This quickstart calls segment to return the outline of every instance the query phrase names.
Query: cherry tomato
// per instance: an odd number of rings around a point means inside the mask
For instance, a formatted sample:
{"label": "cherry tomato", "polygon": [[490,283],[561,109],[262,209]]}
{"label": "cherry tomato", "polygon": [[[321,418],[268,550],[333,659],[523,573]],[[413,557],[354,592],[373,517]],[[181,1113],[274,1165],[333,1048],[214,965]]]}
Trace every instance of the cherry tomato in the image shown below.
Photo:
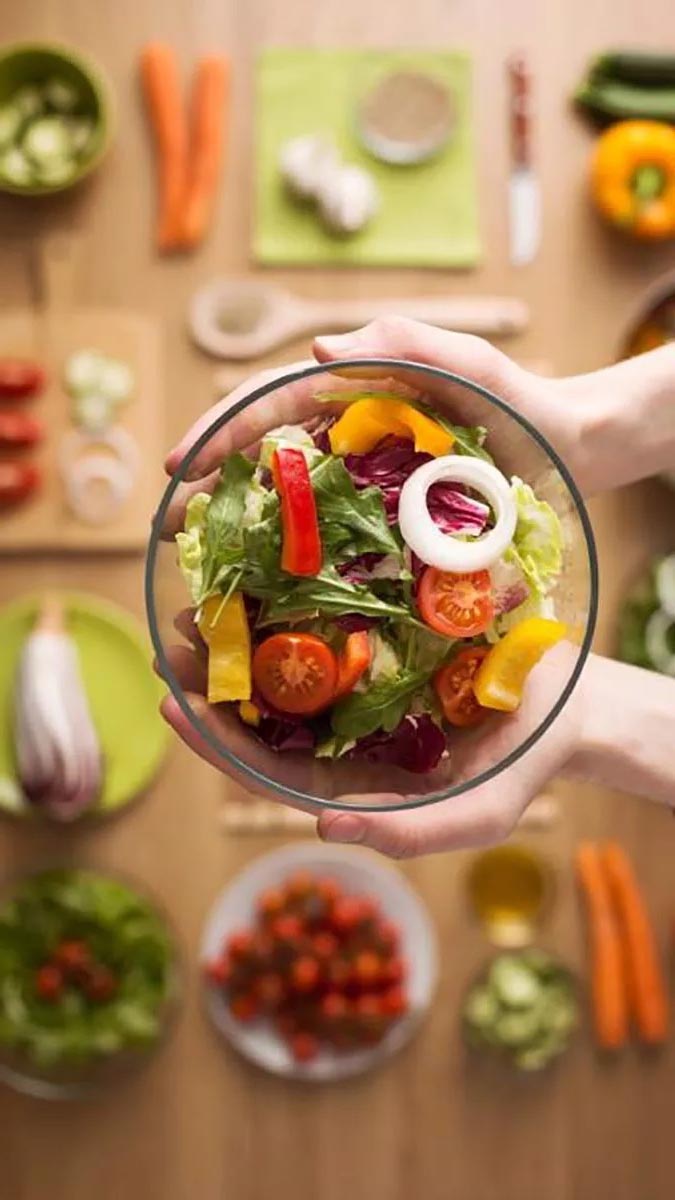
{"label": "cherry tomato", "polygon": [[356,1015],[369,1021],[375,1021],[382,1016],[382,998],[371,993],[366,993],[356,998],[354,1002],[354,1011]]}
{"label": "cherry tomato", "polygon": [[88,971],[92,961],[89,949],[84,941],[78,940],[64,940],[57,947],[53,957],[54,963],[67,975],[77,977]]}
{"label": "cherry tomato", "polygon": [[336,991],[327,992],[321,999],[319,1007],[322,1017],[329,1021],[337,1021],[346,1017],[349,1011],[349,1002],[345,996],[341,993]]}
{"label": "cherry tomato", "polygon": [[304,1032],[299,1032],[291,1036],[289,1043],[291,1051],[296,1061],[305,1063],[311,1061],[317,1057],[319,1050],[319,1043],[317,1038],[312,1034]]}
{"label": "cherry tomato", "polygon": [[303,933],[303,925],[299,918],[294,915],[291,914],[278,917],[272,923],[270,931],[272,936],[276,941],[289,945],[297,944],[302,939]]}
{"label": "cherry tomato", "polygon": [[52,964],[45,964],[37,970],[35,977],[35,990],[40,999],[52,1003],[56,1003],[62,995],[64,983],[63,975],[59,967]]}
{"label": "cherry tomato", "polygon": [[259,1012],[258,1004],[254,996],[247,994],[240,994],[231,998],[229,1004],[230,1010],[233,1016],[238,1020],[245,1023],[251,1021],[257,1017]]}
{"label": "cherry tomato", "polygon": [[293,1013],[287,1012],[280,1012],[275,1019],[275,1026],[280,1036],[287,1042],[292,1036],[298,1032],[298,1023],[297,1018]]}
{"label": "cherry tomato", "polygon": [[83,989],[88,999],[95,1003],[104,1003],[111,999],[117,989],[117,981],[112,971],[106,966],[102,964],[94,964],[87,972],[83,980]]}
{"label": "cherry tomato", "polygon": [[355,983],[363,989],[370,989],[376,986],[382,977],[382,965],[377,955],[373,951],[365,950],[358,953],[355,957],[352,964],[352,976]]}
{"label": "cherry tomato", "polygon": [[344,896],[335,901],[331,915],[331,925],[335,933],[339,936],[346,936],[358,928],[362,919],[362,910],[360,898],[352,896]]}
{"label": "cherry tomato", "polygon": [[397,955],[389,959],[382,967],[382,980],[391,986],[397,985],[401,984],[407,975],[408,969],[406,961]]}
{"label": "cherry tomato", "polygon": [[320,966],[316,959],[308,955],[302,955],[293,962],[290,972],[291,985],[296,992],[305,993],[312,992],[316,987],[320,978]]}
{"label": "cherry tomato", "polygon": [[308,898],[315,889],[315,883],[313,875],[307,871],[298,871],[288,879],[286,886],[286,891],[288,898],[292,901],[304,900]]}
{"label": "cherry tomato", "polygon": [[337,953],[339,944],[336,937],[331,933],[327,931],[322,931],[312,936],[312,949],[314,954],[319,961],[326,963],[331,961]]}
{"label": "cherry tomato", "polygon": [[255,995],[264,1009],[269,1010],[276,1010],[282,1002],[285,996],[284,980],[277,972],[267,972],[258,976],[254,984]]}
{"label": "cherry tomato", "polygon": [[400,943],[400,928],[396,923],[386,919],[381,919],[378,923],[376,931],[376,939],[380,948],[386,952],[394,952]]}
{"label": "cherry tomato", "polygon": [[226,942],[227,950],[233,962],[244,962],[251,958],[254,947],[254,938],[252,933],[246,930],[241,930],[233,933]]}
{"label": "cherry tomato", "polygon": [[394,986],[386,991],[380,999],[381,1011],[389,1017],[399,1017],[407,1011],[408,1005],[406,994],[400,986]]}
{"label": "cherry tomato", "polygon": [[489,652],[489,647],[469,647],[459,652],[452,661],[438,671],[434,677],[434,687],[447,721],[454,726],[467,727],[476,725],[483,721],[490,713],[480,705],[473,691],[473,681],[481,664]]}
{"label": "cherry tomato", "polygon": [[34,395],[43,389],[46,377],[43,369],[39,364],[26,360],[5,358],[0,360],[0,399],[22,399]]}
{"label": "cherry tomato", "polygon": [[489,571],[485,570],[461,574],[445,573],[434,567],[427,567],[421,578],[418,594],[418,604],[423,621],[441,635],[456,638],[469,638],[483,632],[493,620],[494,612],[491,591],[491,581]]}
{"label": "cherry tomato", "polygon": [[257,907],[258,911],[263,918],[268,920],[276,917],[283,913],[286,903],[286,898],[283,891],[279,888],[271,888],[262,893],[257,902]]}
{"label": "cherry tomato", "polygon": [[41,482],[41,473],[34,464],[29,463],[6,461],[0,461],[0,506],[6,506],[18,503],[37,490]]}
{"label": "cherry tomato", "polygon": [[369,637],[367,631],[357,631],[349,634],[343,648],[338,657],[338,677],[337,684],[333,699],[337,699],[346,695],[353,691],[355,685],[370,665],[372,655]]}
{"label": "cherry tomato", "polygon": [[319,896],[328,904],[333,904],[342,894],[342,889],[338,881],[331,877],[327,876],[317,879],[317,891]]}
{"label": "cherry tomato", "polygon": [[204,972],[207,979],[213,986],[220,988],[226,987],[230,980],[231,976],[231,968],[229,962],[224,958],[220,958],[206,963],[204,967]]}
{"label": "cherry tomato", "polygon": [[253,655],[252,667],[254,683],[266,701],[280,711],[300,715],[309,715],[319,712],[330,704],[334,696],[338,675],[337,658],[328,644],[320,638],[306,633],[278,633],[259,644]]}
{"label": "cherry tomato", "polygon": [[336,958],[328,965],[326,973],[330,986],[336,990],[340,991],[347,987],[350,981],[351,975],[351,969],[349,964],[341,958]]}
{"label": "cherry tomato", "polygon": [[7,412],[0,411],[0,449],[15,449],[30,446],[40,441],[43,435],[43,428],[40,422],[24,413],[11,411]]}

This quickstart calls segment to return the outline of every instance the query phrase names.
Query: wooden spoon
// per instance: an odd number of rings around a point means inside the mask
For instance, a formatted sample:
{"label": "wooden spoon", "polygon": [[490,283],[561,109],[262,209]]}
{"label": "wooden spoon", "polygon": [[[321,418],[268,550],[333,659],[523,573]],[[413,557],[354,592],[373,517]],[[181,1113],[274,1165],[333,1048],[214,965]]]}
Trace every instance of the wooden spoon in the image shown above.
{"label": "wooden spoon", "polygon": [[385,314],[402,315],[448,329],[494,337],[506,337],[520,333],[526,328],[529,318],[528,308],[522,301],[512,298],[469,296],[438,296],[372,299],[305,299],[281,288],[252,279],[225,278],[214,281],[196,294],[190,307],[189,326],[195,343],[214,357],[236,360],[251,359],[262,356],[284,344],[305,335],[351,330]]}

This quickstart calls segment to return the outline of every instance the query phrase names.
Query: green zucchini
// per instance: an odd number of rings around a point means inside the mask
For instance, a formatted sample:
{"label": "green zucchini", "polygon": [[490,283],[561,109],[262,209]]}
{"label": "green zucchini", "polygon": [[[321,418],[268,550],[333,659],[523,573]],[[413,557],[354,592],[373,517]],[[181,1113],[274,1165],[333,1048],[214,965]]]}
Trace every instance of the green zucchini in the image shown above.
{"label": "green zucchini", "polygon": [[591,79],[604,78],[647,87],[662,87],[675,86],[675,55],[656,53],[645,51],[613,51],[599,56],[594,62],[589,73]]}
{"label": "green zucchini", "polygon": [[600,120],[616,119],[649,119],[675,122],[675,84],[669,87],[641,87],[637,85],[610,79],[599,79],[586,82],[577,90],[574,98],[576,103]]}

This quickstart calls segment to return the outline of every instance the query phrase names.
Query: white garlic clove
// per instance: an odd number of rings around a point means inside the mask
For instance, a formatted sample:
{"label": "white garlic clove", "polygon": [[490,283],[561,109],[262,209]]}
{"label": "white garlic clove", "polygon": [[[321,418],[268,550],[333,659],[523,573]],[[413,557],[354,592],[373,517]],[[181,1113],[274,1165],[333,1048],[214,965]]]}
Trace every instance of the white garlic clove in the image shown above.
{"label": "white garlic clove", "polygon": [[365,169],[355,165],[344,165],[334,170],[324,178],[318,197],[320,213],[325,223],[332,232],[345,235],[353,234],[361,230],[371,220],[378,210],[380,202],[379,194],[373,175]]}
{"label": "white garlic clove", "polygon": [[300,136],[289,140],[282,146],[279,158],[279,169],[285,184],[296,197],[305,200],[315,199],[326,176],[338,166],[339,160],[336,148],[330,140],[318,134]]}

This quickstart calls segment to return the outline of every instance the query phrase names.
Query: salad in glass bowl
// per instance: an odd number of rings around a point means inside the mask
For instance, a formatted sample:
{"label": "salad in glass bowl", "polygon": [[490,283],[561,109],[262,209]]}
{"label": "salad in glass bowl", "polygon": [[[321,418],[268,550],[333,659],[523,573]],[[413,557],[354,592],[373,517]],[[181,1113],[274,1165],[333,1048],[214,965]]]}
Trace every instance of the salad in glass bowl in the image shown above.
{"label": "salad in glass bowl", "polygon": [[[237,766],[260,768],[241,747],[258,742],[267,753],[262,772],[267,782],[313,799],[336,795],[323,775],[287,778],[270,758],[356,764],[356,787],[343,790],[382,791],[381,766],[386,764],[405,793],[422,793],[458,780],[450,765],[460,738],[478,736],[519,709],[529,673],[545,652],[564,638],[586,634],[583,651],[556,689],[555,703],[570,691],[586,650],[593,609],[594,556],[585,512],[562,466],[533,430],[519,447],[509,429],[523,419],[475,385],[429,369],[435,388],[412,387],[407,379],[352,381],[317,370],[300,375],[304,389],[296,418],[251,436],[258,423],[244,408],[262,398],[259,391],[223,416],[191,452],[218,454],[208,491],[191,484],[175,539],[191,605],[192,640],[208,662],[203,690],[222,723],[216,736],[210,723],[199,726]],[[149,570],[151,625],[163,672],[180,700],[182,689],[165,654],[156,612],[155,544]],[[462,420],[467,403],[448,404],[463,389],[477,402],[468,406],[485,417],[495,404],[492,426]],[[559,604],[556,596],[581,544],[583,551],[570,574],[579,590]],[[508,467],[515,457],[541,479],[542,488]],[[176,504],[174,480],[157,517],[163,523]],[[446,407],[438,402],[438,377],[453,383]],[[363,787],[365,764],[380,769],[380,780]],[[240,412],[242,441],[228,425]],[[502,748],[494,751],[501,766],[508,753]]]}
{"label": "salad in glass bowl", "polygon": [[161,1040],[176,993],[177,975],[176,951],[171,931],[156,905],[123,880],[83,869],[53,869],[27,876],[6,891],[0,905],[0,1077],[22,1090],[44,1096],[75,1096],[115,1074],[142,1063]]}

